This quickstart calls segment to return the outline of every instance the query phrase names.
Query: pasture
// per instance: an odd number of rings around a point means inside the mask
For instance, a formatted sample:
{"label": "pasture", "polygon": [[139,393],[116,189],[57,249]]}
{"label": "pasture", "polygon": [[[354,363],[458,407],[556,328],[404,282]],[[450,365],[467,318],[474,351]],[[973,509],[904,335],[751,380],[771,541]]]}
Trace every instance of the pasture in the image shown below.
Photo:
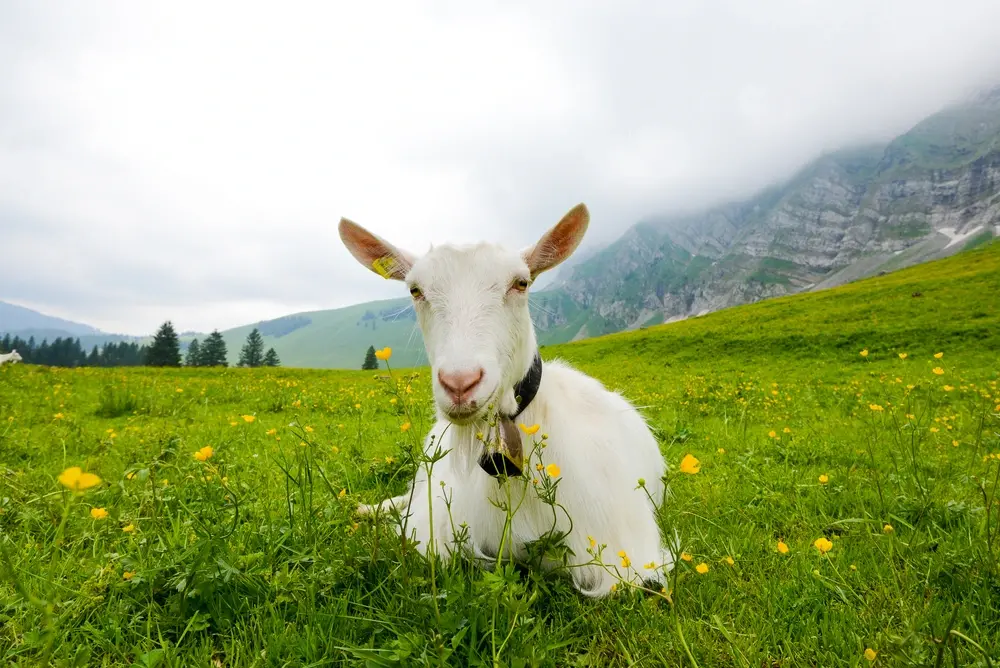
{"label": "pasture", "polygon": [[[661,510],[661,526],[681,557],[664,591],[640,591],[624,582],[604,600],[583,600],[563,576],[520,567],[486,569],[463,562],[426,561],[387,526],[353,517],[355,506],[404,491],[432,414],[426,369],[339,372],[291,369],[51,369],[20,364],[0,366],[0,660],[6,665],[295,666],[599,666],[654,665],[723,666],[998,665],[1000,637],[1000,243],[954,257],[825,292],[779,299],[669,325],[541,350],[544,358],[564,357],[642,407],[668,460],[671,497]],[[542,478],[590,475],[563,465],[557,476],[531,471]],[[699,466],[679,466],[689,454]]]}

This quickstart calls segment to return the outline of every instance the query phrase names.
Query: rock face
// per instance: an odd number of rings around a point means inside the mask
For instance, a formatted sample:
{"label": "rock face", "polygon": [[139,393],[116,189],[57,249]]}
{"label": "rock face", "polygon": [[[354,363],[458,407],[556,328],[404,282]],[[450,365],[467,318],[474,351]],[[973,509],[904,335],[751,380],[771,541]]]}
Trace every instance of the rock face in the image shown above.
{"label": "rock face", "polygon": [[823,155],[785,184],[767,189],[746,200],[723,205],[694,216],[649,219],[634,226],[615,243],[572,268],[553,288],[536,294],[535,315],[543,343],[554,343],[700,315],[717,309],[801,291],[820,289],[944,256],[1000,235],[1000,91],[999,87],[963,105],[949,108],[927,119],[885,146],[869,146]]}

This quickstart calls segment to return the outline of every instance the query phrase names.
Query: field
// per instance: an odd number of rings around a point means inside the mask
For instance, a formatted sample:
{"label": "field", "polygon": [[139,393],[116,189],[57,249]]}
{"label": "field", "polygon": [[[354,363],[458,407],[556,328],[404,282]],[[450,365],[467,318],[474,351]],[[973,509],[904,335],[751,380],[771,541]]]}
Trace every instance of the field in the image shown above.
{"label": "field", "polygon": [[[416,466],[413,453],[432,417],[426,369],[343,372],[286,369],[254,370],[49,369],[22,365],[0,367],[0,660],[4,665],[283,666],[367,665],[610,666],[639,665],[740,666],[998,666],[1000,639],[1000,244],[994,243],[945,260],[819,293],[783,298],[678,323],[542,350],[545,358],[565,358],[641,405],[662,444],[672,496],[661,512],[662,526],[683,554],[665,592],[640,591],[624,583],[598,602],[579,598],[563,575],[522,568],[481,569],[465,563],[424,561],[385,525],[356,520],[354,506],[404,489]],[[689,453],[701,462],[697,473],[683,473],[678,464]],[[562,477],[589,474],[562,462]]]}

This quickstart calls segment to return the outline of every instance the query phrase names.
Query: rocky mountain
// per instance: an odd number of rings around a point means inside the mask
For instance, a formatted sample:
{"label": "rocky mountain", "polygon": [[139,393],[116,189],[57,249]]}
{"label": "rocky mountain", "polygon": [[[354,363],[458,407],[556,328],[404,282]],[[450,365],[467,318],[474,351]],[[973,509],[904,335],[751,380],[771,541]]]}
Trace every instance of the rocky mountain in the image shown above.
{"label": "rocky mountain", "polygon": [[1000,87],[942,111],[885,145],[856,147],[822,156],[785,183],[767,189],[745,200],[721,205],[696,215],[653,217],[634,226],[615,243],[570,270],[554,288],[535,295],[542,341],[570,340],[696,316],[723,308],[790,293],[824,288],[948,255],[1000,235]]}

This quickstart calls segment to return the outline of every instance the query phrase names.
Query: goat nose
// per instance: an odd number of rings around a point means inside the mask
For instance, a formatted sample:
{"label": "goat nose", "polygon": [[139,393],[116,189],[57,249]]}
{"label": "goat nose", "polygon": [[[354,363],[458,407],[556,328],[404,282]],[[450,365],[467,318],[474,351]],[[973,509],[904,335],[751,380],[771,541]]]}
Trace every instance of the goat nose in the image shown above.
{"label": "goat nose", "polygon": [[464,397],[474,389],[482,380],[485,371],[480,367],[474,370],[466,370],[446,373],[443,371],[438,371],[438,381],[450,396],[455,403],[461,403]]}

